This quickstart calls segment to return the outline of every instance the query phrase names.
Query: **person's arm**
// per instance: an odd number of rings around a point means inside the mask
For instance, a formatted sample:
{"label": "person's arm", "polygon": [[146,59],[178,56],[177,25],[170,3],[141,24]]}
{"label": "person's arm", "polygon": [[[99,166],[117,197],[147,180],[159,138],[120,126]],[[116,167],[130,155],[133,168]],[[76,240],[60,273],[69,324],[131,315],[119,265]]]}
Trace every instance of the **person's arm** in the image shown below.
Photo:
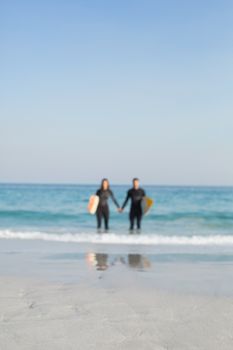
{"label": "person's arm", "polygon": [[126,206],[128,201],[130,197],[130,192],[128,191],[126,198],[123,204],[121,209],[124,210],[125,206]]}
{"label": "person's arm", "polygon": [[119,210],[120,207],[115,197],[114,196],[113,192],[111,191],[109,191],[111,197],[114,203]]}

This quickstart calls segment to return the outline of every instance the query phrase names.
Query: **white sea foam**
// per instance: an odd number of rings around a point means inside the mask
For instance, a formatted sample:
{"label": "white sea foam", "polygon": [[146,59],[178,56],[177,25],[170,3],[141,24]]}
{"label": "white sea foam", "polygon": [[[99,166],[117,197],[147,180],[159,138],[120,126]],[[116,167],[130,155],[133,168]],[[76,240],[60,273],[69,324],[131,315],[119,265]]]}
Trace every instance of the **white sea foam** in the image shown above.
{"label": "white sea foam", "polygon": [[99,244],[140,245],[174,245],[181,246],[179,245],[204,246],[224,246],[233,245],[233,235],[221,235],[203,236],[199,235],[187,236],[168,236],[152,234],[134,234],[136,235],[110,233],[106,234],[86,233],[64,233],[60,234],[39,232],[23,232],[7,230],[0,230],[0,239],[9,239],[32,240],[38,240],[58,242],[89,243]]}

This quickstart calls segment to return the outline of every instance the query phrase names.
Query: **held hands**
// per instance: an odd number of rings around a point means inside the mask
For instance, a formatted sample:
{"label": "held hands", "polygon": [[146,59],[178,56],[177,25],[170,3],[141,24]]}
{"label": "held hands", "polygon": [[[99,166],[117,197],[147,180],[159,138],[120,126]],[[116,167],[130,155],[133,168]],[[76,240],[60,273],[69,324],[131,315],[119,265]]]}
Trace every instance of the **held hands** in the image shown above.
{"label": "held hands", "polygon": [[117,209],[119,213],[122,213],[123,211],[123,209],[121,208],[119,208]]}

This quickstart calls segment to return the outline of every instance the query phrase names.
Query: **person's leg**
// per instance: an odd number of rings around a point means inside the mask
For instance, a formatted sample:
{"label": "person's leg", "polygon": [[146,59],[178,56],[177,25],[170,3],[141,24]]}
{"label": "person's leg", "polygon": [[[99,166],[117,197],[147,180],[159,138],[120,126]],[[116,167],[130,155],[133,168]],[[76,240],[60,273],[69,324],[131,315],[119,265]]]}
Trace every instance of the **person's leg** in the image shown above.
{"label": "person's leg", "polygon": [[132,211],[131,209],[129,217],[130,221],[130,230],[133,230],[134,228],[134,221],[135,217],[133,209]]}
{"label": "person's leg", "polygon": [[102,220],[102,212],[99,208],[96,213],[97,223],[97,229],[100,229],[101,228]]}
{"label": "person's leg", "polygon": [[105,226],[105,230],[108,230],[109,228],[109,208],[107,205],[104,209],[103,213]]}
{"label": "person's leg", "polygon": [[139,213],[137,215],[137,229],[141,230],[139,229],[141,229],[141,225],[142,215],[143,214]]}

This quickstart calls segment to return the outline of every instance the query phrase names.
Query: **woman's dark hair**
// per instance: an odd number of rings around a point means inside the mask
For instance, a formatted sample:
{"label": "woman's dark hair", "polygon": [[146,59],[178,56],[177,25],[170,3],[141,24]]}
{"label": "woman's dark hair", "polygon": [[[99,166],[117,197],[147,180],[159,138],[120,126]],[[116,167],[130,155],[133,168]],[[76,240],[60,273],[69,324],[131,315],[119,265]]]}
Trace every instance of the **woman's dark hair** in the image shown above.
{"label": "woman's dark hair", "polygon": [[108,189],[109,187],[109,182],[107,178],[103,178],[101,182],[101,189],[103,189],[103,185],[106,180],[108,183]]}

